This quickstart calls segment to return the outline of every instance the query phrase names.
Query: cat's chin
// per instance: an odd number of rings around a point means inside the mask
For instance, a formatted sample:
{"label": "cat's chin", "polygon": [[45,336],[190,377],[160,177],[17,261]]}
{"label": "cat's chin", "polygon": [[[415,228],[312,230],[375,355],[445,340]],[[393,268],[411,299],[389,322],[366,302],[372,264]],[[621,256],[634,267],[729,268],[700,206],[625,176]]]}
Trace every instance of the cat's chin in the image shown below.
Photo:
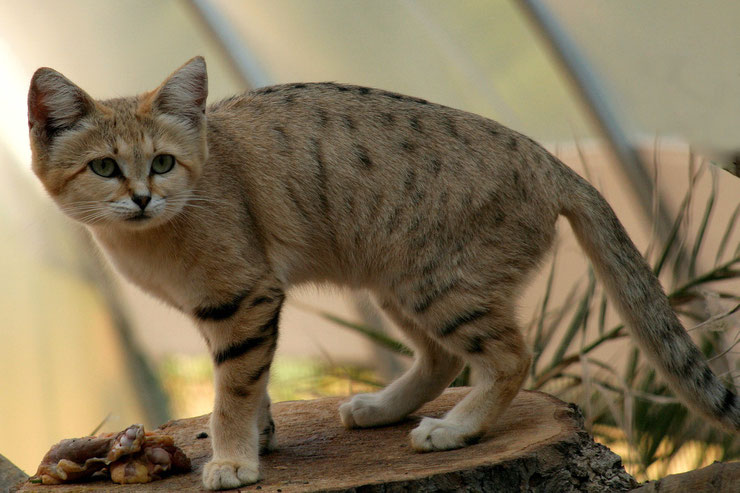
{"label": "cat's chin", "polygon": [[158,227],[168,222],[172,217],[161,215],[156,215],[152,216],[144,214],[140,214],[135,216],[123,218],[103,223],[99,223],[92,225],[86,225],[94,229],[103,229],[125,231],[141,231]]}

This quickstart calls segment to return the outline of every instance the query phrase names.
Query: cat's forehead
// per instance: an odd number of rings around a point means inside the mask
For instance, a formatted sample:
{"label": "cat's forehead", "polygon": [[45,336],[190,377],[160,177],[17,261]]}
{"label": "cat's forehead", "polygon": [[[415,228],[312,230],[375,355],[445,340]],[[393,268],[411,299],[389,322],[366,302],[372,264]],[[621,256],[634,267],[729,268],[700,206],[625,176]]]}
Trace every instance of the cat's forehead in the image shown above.
{"label": "cat's forehead", "polygon": [[101,114],[108,126],[121,129],[139,127],[148,125],[151,119],[150,115],[141,111],[141,100],[137,97],[131,98],[118,98],[99,101],[99,105],[103,110]]}
{"label": "cat's forehead", "polygon": [[141,111],[141,102],[139,98],[117,98],[98,102],[104,110],[101,114],[100,125],[105,128],[104,134],[108,143],[123,152],[127,149],[150,145],[154,134],[154,125],[150,114]]}

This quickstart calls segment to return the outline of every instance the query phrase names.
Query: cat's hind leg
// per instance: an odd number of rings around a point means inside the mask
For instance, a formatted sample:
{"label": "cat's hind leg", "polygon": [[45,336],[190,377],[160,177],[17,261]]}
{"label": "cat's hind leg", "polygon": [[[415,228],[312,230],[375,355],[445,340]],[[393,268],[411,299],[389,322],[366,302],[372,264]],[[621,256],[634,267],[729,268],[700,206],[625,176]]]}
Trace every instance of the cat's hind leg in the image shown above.
{"label": "cat's hind leg", "polygon": [[477,380],[470,393],[441,419],[426,418],[410,433],[413,449],[423,452],[459,448],[477,442],[508,406],[519,390],[526,376],[530,363],[530,355],[522,336],[511,317],[497,314],[490,308],[474,308],[459,313],[446,321],[436,329],[435,340],[448,350],[465,358],[473,370]]}
{"label": "cat's hind leg", "polygon": [[459,373],[463,366],[462,360],[447,351],[430,337],[412,321],[405,317],[392,304],[384,304],[385,311],[402,329],[410,341],[415,351],[415,361],[408,371],[381,391],[368,394],[357,394],[349,401],[340,406],[339,411],[342,422],[347,428],[381,426],[399,421],[425,403],[439,396]]}

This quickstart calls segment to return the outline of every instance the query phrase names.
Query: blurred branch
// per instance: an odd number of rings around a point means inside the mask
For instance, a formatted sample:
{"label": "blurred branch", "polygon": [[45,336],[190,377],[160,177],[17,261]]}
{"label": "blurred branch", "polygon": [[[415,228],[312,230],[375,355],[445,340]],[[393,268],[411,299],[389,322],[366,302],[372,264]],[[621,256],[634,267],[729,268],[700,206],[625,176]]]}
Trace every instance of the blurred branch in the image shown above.
{"label": "blurred branch", "polygon": [[217,43],[233,70],[244,86],[249,89],[270,85],[272,81],[258,60],[255,54],[249,50],[233,25],[210,0],[190,0],[187,2],[198,19]]}
{"label": "blurred branch", "polygon": [[[112,324],[122,344],[127,366],[140,400],[141,405],[149,422],[157,426],[171,419],[168,397],[148,359],[135,339],[128,315],[109,271],[97,254],[78,255],[82,274],[94,284],[101,295],[106,309],[111,318]],[[77,241],[86,247],[79,251],[93,252],[97,249],[86,229],[78,228]]]}

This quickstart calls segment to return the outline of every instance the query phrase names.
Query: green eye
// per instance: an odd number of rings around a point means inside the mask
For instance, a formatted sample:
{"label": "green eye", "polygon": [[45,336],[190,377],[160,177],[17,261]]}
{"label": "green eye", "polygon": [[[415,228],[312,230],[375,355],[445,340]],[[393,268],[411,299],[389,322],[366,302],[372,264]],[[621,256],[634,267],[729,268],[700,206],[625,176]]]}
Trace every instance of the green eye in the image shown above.
{"label": "green eye", "polygon": [[174,167],[175,161],[174,156],[167,154],[162,154],[156,156],[152,161],[151,168],[152,172],[156,174],[163,174],[168,172]]}
{"label": "green eye", "polygon": [[120,175],[120,170],[115,160],[111,158],[99,158],[91,161],[88,165],[92,171],[98,175],[103,177],[108,178]]}

